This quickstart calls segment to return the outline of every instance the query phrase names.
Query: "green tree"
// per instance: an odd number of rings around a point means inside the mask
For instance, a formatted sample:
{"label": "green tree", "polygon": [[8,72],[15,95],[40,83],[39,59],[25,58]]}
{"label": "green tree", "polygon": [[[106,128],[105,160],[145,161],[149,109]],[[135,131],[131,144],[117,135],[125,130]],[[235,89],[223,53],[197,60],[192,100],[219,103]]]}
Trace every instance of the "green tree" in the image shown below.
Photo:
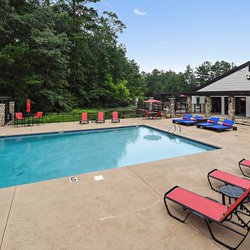
{"label": "green tree", "polygon": [[216,61],[211,67],[212,74],[211,74],[213,79],[214,78],[215,78],[222,75],[235,67],[236,67],[234,63],[230,63],[223,61]]}
{"label": "green tree", "polygon": [[195,75],[194,71],[189,64],[188,66],[187,64],[186,69],[184,73],[184,80],[186,84],[187,88],[187,90],[195,90],[198,86],[197,87],[198,83],[198,82]]}
{"label": "green tree", "polygon": [[210,62],[206,61],[201,64],[201,65],[197,67],[195,72],[198,83],[197,87],[199,87],[203,85],[208,81],[212,79],[213,76],[212,75],[211,68],[212,66]]}
{"label": "green tree", "polygon": [[0,90],[2,94],[10,95],[15,98],[20,108],[24,106],[27,97],[31,98],[33,108],[53,111],[69,110],[74,107],[110,105],[126,105],[137,96],[142,96],[144,89],[139,71],[139,67],[134,61],[127,58],[125,47],[117,42],[118,36],[126,26],[118,18],[116,14],[111,12],[105,12],[99,15],[95,9],[86,4],[95,4],[99,0],[59,0],[55,1],[43,0],[0,0]]}
{"label": "green tree", "polygon": [[198,83],[197,87],[201,87],[207,82],[217,77],[222,75],[230,70],[235,67],[235,64],[234,63],[230,63],[223,61],[216,61],[215,64],[211,64],[211,63],[207,61],[203,63],[202,64],[202,65],[197,67],[195,72]]}

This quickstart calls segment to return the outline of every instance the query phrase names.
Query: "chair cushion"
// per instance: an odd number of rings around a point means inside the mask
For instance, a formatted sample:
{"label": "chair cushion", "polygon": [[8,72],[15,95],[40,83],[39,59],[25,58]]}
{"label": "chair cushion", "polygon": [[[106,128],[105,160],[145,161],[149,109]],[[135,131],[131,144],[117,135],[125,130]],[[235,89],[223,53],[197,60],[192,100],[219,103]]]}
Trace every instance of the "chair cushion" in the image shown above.
{"label": "chair cushion", "polygon": [[240,187],[244,189],[249,189],[250,187],[250,180],[244,179],[235,175],[233,175],[229,173],[219,170],[216,170],[209,174],[209,177],[211,177],[229,184]]}
{"label": "chair cushion", "polygon": [[240,164],[246,166],[250,167],[250,160],[246,160],[246,159],[242,161],[241,160]]}
{"label": "chair cushion", "polygon": [[208,123],[210,123],[214,124],[216,122],[212,120],[208,120]]}
{"label": "chair cushion", "polygon": [[227,123],[222,123],[223,126],[231,126],[231,124]]}
{"label": "chair cushion", "polygon": [[226,212],[228,207],[222,204],[221,204],[209,199],[187,190],[179,187],[168,193],[166,197],[171,200],[191,209],[192,210],[198,212],[198,213],[206,216],[216,221],[220,221],[223,216]]}

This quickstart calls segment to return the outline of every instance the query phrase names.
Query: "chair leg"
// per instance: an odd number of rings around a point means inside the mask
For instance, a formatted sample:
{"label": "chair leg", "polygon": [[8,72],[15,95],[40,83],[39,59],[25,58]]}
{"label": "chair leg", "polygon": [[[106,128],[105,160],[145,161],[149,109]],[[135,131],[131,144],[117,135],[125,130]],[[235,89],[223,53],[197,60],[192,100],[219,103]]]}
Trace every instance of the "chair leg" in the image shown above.
{"label": "chair leg", "polygon": [[[186,221],[190,214],[192,214],[192,212],[190,212],[186,215],[187,216],[183,218],[185,219],[182,219],[172,214],[169,209],[166,201],[166,199],[164,196],[164,201],[166,209],[169,215],[173,218],[174,218],[179,221],[183,223]],[[184,208],[183,208],[184,210],[186,209]]]}
{"label": "chair leg", "polygon": [[212,190],[214,190],[216,192],[220,193],[220,191],[215,189],[212,184],[210,178],[211,178],[209,174],[211,173],[208,173],[207,178],[210,186]]}
{"label": "chair leg", "polygon": [[[239,167],[243,175],[249,178],[250,176],[250,175],[245,174],[245,172],[243,170],[243,165],[241,165],[241,163],[242,159],[239,163]],[[244,160],[244,159],[243,158],[243,160]]]}
{"label": "chair leg", "polygon": [[240,246],[247,236],[249,231],[249,227],[248,229],[246,233],[247,234],[242,234],[236,231],[225,226],[221,226],[226,228],[232,231],[233,231],[238,234],[242,235],[243,237],[240,242],[239,242],[237,246],[233,247],[229,245],[215,237],[211,228],[210,225],[211,221],[210,223],[206,218],[205,220],[206,224],[209,230],[210,234],[214,241],[215,241],[220,244],[229,249],[236,249]]}

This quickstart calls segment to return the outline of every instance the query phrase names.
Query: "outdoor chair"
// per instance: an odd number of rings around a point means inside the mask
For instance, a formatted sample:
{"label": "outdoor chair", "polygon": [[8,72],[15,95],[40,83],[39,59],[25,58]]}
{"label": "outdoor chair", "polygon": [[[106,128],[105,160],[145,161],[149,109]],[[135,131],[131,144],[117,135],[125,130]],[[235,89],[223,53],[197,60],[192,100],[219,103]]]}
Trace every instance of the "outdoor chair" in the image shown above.
{"label": "outdoor chair", "polygon": [[243,175],[250,178],[250,171],[249,172],[249,174],[246,174],[246,172],[242,170],[244,169],[242,168],[249,168],[247,169],[250,170],[250,164],[250,160],[243,159],[239,161],[239,167]]}
{"label": "outdoor chair", "polygon": [[43,116],[43,112],[39,111],[38,111],[34,117],[33,116],[32,121],[33,125],[35,123],[39,124],[42,123]]}
{"label": "outdoor chair", "polygon": [[[165,193],[164,197],[164,201],[166,209],[169,215],[174,218],[184,223],[191,213],[192,214],[198,216],[204,220],[207,226],[213,240],[227,248],[232,249],[237,249],[241,244],[247,236],[250,228],[248,224],[249,224],[250,220],[248,220],[250,215],[250,211],[244,206],[243,202],[249,194],[250,188],[248,189],[229,207],[218,202],[210,198],[201,196],[197,194],[177,186],[176,186],[171,189]],[[239,235],[241,239],[236,246],[231,246],[224,241],[215,236],[214,232],[211,226],[214,223],[227,230]],[[180,216],[175,215],[171,212],[167,202],[171,202],[176,204],[183,208],[185,215],[182,219]],[[245,217],[240,216],[241,212],[236,209],[239,207],[245,210],[249,215],[247,218],[247,223]],[[230,224],[233,228],[229,226]]]}
{"label": "outdoor chair", "polygon": [[118,112],[117,111],[113,111],[115,112],[112,112],[112,117],[111,121],[112,123],[119,122],[120,122],[120,120],[118,116]]}
{"label": "outdoor chair", "polygon": [[16,112],[15,114],[15,118],[14,125],[17,125],[18,128],[18,124],[24,124],[25,119],[24,118],[22,112]]}
{"label": "outdoor chair", "polygon": [[81,121],[80,119],[79,124],[88,124],[89,122],[88,117],[88,113],[87,112],[83,112],[81,116]]}
{"label": "outdoor chair", "polygon": [[219,170],[217,169],[213,169],[215,170],[210,171],[207,176],[209,184],[213,190],[220,193],[220,190],[215,188],[215,187],[214,183],[212,183],[211,179],[215,179],[216,181],[223,182],[224,185],[232,185],[241,188],[241,189],[246,190],[250,188],[250,180],[244,179],[235,175]]}
{"label": "outdoor chair", "polygon": [[152,113],[147,110],[144,110],[144,115],[145,119],[149,118],[148,119],[153,117]]}
{"label": "outdoor chair", "polygon": [[163,118],[162,117],[161,111],[157,111],[157,112],[154,116],[154,118],[159,119]]}
{"label": "outdoor chair", "polygon": [[105,123],[104,114],[104,112],[98,112],[98,116],[96,122],[97,123]]}
{"label": "outdoor chair", "polygon": [[210,129],[215,130],[215,131],[220,132],[224,130],[233,129],[234,121],[232,120],[226,119],[221,123],[223,124],[213,125],[206,128]]}
{"label": "outdoor chair", "polygon": [[183,118],[178,118],[172,119],[172,123],[181,123],[179,122],[190,120],[192,118],[192,114],[185,114]]}
{"label": "outdoor chair", "polygon": [[204,128],[211,126],[217,125],[219,121],[220,118],[218,117],[211,117],[206,121],[208,122],[202,123],[197,123],[197,128],[204,127],[202,128],[206,127]]}
{"label": "outdoor chair", "polygon": [[197,119],[201,119],[204,117],[197,115],[195,117],[191,117],[189,120],[185,120],[185,119],[182,121],[177,122],[182,125],[187,125],[188,126],[197,124]]}

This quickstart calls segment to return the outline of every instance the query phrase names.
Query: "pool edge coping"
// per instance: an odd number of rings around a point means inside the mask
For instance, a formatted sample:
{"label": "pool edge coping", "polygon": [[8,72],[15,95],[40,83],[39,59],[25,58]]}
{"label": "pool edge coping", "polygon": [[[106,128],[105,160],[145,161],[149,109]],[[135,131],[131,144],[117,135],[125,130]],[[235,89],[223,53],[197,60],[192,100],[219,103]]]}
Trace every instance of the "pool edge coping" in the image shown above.
{"label": "pool edge coping", "polygon": [[201,141],[195,140],[195,139],[180,135],[179,135],[157,128],[148,125],[142,124],[144,125],[136,125],[120,126],[116,127],[100,128],[89,129],[71,130],[65,130],[49,132],[37,133],[22,134],[14,135],[2,135],[1,134],[0,139],[8,138],[25,137],[33,136],[46,135],[57,135],[70,133],[85,132],[93,131],[108,130],[124,128],[141,127],[145,127],[157,130],[158,131],[163,132],[170,135],[174,135],[177,137],[192,141],[198,143],[208,146],[213,147],[216,149],[221,149],[223,148],[212,144],[211,144]]}

